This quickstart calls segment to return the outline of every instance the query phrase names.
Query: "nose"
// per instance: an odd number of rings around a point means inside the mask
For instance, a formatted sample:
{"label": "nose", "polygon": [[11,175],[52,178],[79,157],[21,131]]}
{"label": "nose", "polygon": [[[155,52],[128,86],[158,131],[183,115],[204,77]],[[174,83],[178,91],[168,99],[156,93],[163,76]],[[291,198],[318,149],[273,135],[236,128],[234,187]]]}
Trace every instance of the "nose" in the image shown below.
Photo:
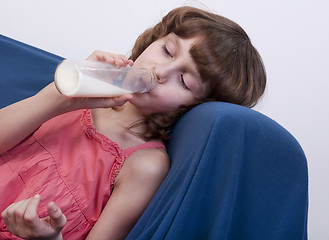
{"label": "nose", "polygon": [[170,77],[172,73],[173,75],[173,67],[169,66],[169,64],[165,64],[161,65],[158,65],[154,67],[154,74],[156,77],[157,82],[161,84],[165,83]]}
{"label": "nose", "polygon": [[166,81],[162,74],[160,73],[159,72],[156,67],[155,69],[154,67],[153,73],[155,77],[157,82],[161,84],[165,82]]}

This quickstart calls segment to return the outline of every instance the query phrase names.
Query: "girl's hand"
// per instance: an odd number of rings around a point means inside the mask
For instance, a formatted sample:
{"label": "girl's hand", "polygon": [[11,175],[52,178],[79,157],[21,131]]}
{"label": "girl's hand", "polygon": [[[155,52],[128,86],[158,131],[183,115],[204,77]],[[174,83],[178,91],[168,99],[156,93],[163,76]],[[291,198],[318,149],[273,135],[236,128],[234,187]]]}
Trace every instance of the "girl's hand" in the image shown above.
{"label": "girl's hand", "polygon": [[133,97],[131,94],[126,94],[116,97],[68,97],[59,93],[59,92],[56,88],[54,83],[51,83],[38,93],[36,96],[41,99],[47,99],[44,101],[50,101],[54,102],[55,106],[56,112],[55,116],[71,111],[82,109],[105,108],[118,107],[123,105]]}
{"label": "girl's hand", "polygon": [[[64,101],[63,108],[64,106],[64,111],[70,111],[80,109],[104,108],[117,107],[121,106],[127,102],[127,101],[131,100],[133,96],[130,94],[125,94],[120,96],[112,98],[111,97],[105,98],[74,98],[61,96]],[[118,66],[119,67],[123,67],[128,65],[131,66],[133,65],[133,61],[128,59],[123,55],[110,53],[96,50],[86,60],[95,61],[99,61]]]}
{"label": "girl's hand", "polygon": [[28,239],[39,239],[39,238],[51,240],[55,240],[62,239],[61,232],[66,223],[66,218],[60,209],[55,203],[51,202],[48,204],[47,208],[49,216],[43,218],[39,218],[37,214],[37,210],[40,200],[40,195],[35,195],[35,196],[25,200],[12,204],[8,207],[2,212],[1,216],[8,230],[15,235],[21,238]]}
{"label": "girl's hand", "polygon": [[87,59],[87,60],[96,61],[106,62],[107,63],[121,67],[127,66],[128,65],[132,66],[134,62],[131,60],[127,59],[127,57],[123,55],[119,54],[114,54],[97,50],[96,49]]}

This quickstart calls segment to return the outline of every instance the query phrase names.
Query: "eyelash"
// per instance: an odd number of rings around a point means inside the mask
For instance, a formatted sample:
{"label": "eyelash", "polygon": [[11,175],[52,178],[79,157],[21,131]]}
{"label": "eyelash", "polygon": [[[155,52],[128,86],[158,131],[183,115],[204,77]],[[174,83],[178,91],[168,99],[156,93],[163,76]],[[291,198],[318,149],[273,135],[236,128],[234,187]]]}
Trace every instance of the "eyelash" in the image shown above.
{"label": "eyelash", "polygon": [[172,58],[173,58],[173,57],[169,51],[168,50],[165,44],[164,46],[163,44],[162,49],[164,53]]}
{"label": "eyelash", "polygon": [[[183,74],[180,74],[180,81],[184,89],[189,90],[190,90],[185,83],[183,76]],[[162,48],[163,52],[170,57],[173,58],[173,57],[167,48],[166,45],[163,45]]]}
{"label": "eyelash", "polygon": [[183,74],[180,74],[180,81],[184,89],[189,90],[190,90],[185,83],[183,76]]}

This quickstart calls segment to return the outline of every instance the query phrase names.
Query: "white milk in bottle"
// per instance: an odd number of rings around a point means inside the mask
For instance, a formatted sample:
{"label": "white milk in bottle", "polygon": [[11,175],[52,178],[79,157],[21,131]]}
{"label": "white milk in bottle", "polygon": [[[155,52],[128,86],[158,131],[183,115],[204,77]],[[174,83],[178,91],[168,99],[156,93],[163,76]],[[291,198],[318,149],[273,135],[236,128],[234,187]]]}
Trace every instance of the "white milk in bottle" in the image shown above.
{"label": "white milk in bottle", "polygon": [[57,67],[55,73],[55,84],[59,92],[67,96],[74,97],[116,97],[128,93],[140,92],[143,93],[148,92],[155,85],[155,78],[152,73],[145,69],[139,69],[128,66],[124,67],[117,67],[106,63],[89,61],[83,61],[63,60]]}

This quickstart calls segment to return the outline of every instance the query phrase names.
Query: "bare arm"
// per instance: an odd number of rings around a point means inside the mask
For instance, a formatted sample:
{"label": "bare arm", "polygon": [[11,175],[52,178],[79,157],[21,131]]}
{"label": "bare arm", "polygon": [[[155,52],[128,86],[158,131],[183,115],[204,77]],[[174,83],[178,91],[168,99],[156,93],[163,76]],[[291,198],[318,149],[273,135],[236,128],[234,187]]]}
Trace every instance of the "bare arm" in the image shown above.
{"label": "bare arm", "polygon": [[133,227],[145,209],[162,182],[169,170],[170,164],[168,156],[164,151],[157,149],[147,149],[143,150],[140,150],[131,155],[125,162],[116,179],[114,190],[110,198],[99,219],[89,234],[87,239],[124,239],[129,232]]}
{"label": "bare arm", "polygon": [[[131,94],[126,94],[116,98],[68,98],[58,92],[53,83],[51,83],[37,94],[31,97],[11,105],[0,110],[0,155],[16,145],[32,133],[45,122],[50,119],[61,114],[72,111],[85,108],[106,108],[123,105],[128,100],[132,98]],[[122,55],[114,54],[100,51],[96,51],[87,59],[94,61],[101,61],[120,66],[133,65],[133,62]]]}
{"label": "bare arm", "polygon": [[[56,89],[52,90],[53,86],[49,86],[44,90],[34,96],[11,105],[0,110],[0,153],[2,153],[14,146],[34,131],[43,123],[49,119],[63,112],[60,108],[61,103],[53,100],[56,95]],[[46,94],[49,92],[51,94]]]}
{"label": "bare arm", "polygon": [[16,145],[32,133],[45,122],[50,119],[61,114],[79,109],[86,108],[108,107],[119,106],[123,104],[132,97],[129,93],[116,98],[68,98],[58,92],[53,83],[45,88],[36,95],[11,105],[0,110],[0,155]]}

